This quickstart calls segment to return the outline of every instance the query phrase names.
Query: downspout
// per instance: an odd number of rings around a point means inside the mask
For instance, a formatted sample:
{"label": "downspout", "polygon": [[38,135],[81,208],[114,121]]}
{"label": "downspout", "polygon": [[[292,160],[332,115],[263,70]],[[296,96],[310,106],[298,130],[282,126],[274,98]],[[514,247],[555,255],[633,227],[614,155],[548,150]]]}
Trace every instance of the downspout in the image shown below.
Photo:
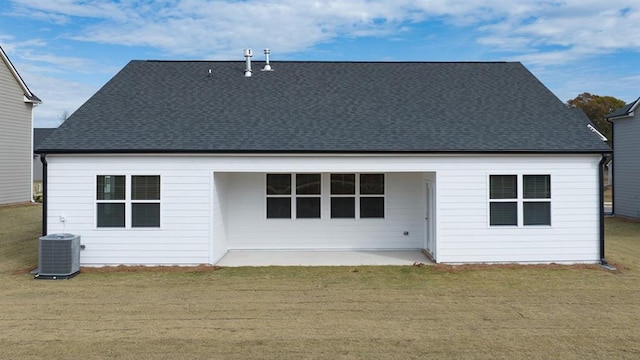
{"label": "downspout", "polygon": [[605,220],[604,211],[604,167],[606,160],[606,155],[602,153],[602,158],[599,163],[599,222],[600,248],[600,265],[607,267],[608,264],[605,258],[605,227],[604,218]]}
{"label": "downspout", "polygon": [[611,170],[611,179],[608,180],[611,184],[611,215],[616,215],[616,204],[613,200],[616,196],[616,166],[614,163],[616,157],[615,152],[613,149],[615,145],[613,142],[613,138],[615,135],[615,126],[613,126],[613,121],[608,120],[611,124],[611,166],[613,166],[613,170]]}
{"label": "downspout", "polygon": [[[32,151],[31,153],[30,180],[31,188],[30,192],[31,196],[30,197],[31,203],[35,203],[35,201],[34,194],[35,196],[34,187],[34,155],[33,151],[34,147],[34,131],[35,131],[33,126],[31,126],[31,147]],[[33,111],[32,114],[31,124],[33,124]]]}
{"label": "downspout", "polygon": [[42,163],[43,173],[43,183],[42,206],[42,237],[47,235],[47,184],[48,183],[47,176],[47,166],[46,153],[41,153],[40,158]]}
{"label": "downspout", "polygon": [[615,203],[613,200],[615,197],[615,166],[614,161],[615,157],[614,148],[615,145],[613,140],[615,135],[614,133],[615,129],[614,124],[609,118],[605,120],[611,124],[611,139],[610,146],[612,151],[610,157],[611,163],[614,169],[610,172],[611,178],[608,180],[611,184],[611,191],[612,201],[611,214],[615,216]]}

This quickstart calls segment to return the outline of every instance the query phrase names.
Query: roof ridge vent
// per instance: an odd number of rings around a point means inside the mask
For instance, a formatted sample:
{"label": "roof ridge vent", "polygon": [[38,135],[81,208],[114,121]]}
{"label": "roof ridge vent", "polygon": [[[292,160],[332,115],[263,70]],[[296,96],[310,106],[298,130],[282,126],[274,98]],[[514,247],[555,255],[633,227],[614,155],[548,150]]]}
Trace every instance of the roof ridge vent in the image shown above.
{"label": "roof ridge vent", "polygon": [[263,69],[260,71],[273,71],[272,67],[270,65],[269,58],[270,50],[269,48],[265,48],[264,50],[265,60],[265,65]]}
{"label": "roof ridge vent", "polygon": [[252,50],[250,49],[244,49],[244,56],[246,59],[246,68],[244,74],[245,77],[251,77],[252,73],[251,64],[251,58],[253,55]]}

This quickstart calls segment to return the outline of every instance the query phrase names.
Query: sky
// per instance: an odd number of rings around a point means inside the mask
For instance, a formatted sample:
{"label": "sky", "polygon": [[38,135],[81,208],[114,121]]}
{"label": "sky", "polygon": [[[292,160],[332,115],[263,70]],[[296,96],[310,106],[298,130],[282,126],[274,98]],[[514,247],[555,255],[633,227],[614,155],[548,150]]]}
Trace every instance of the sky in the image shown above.
{"label": "sky", "polygon": [[56,127],[80,106],[131,60],[244,60],[243,49],[253,48],[255,60],[262,61],[262,49],[271,48],[271,63],[290,60],[337,61],[520,61],[563,102],[585,92],[605,96],[612,96],[629,103],[640,96],[640,0],[546,0],[377,0],[324,1],[290,0],[118,0],[0,0],[0,44],[32,92],[44,101],[34,111],[34,127]]}

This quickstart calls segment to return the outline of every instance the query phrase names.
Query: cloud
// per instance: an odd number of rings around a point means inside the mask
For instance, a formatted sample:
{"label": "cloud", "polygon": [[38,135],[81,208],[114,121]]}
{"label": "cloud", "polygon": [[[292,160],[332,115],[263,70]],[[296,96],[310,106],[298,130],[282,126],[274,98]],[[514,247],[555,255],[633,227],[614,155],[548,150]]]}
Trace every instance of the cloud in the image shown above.
{"label": "cloud", "polygon": [[76,77],[72,69],[63,70],[53,66],[44,66],[31,63],[27,61],[20,60],[16,65],[13,57],[12,60],[25,82],[33,93],[43,100],[42,104],[36,107],[34,111],[34,122],[36,127],[56,127],[62,122],[61,117],[63,113],[72,113],[78,108],[102,85],[101,81],[110,76],[106,74],[101,78],[95,79],[90,82],[86,82],[83,76]]}
{"label": "cloud", "polygon": [[[21,58],[25,61],[27,61],[40,64],[44,66],[43,70],[49,72],[64,72],[68,71],[81,72],[88,72],[89,69],[94,67],[89,65],[93,63],[93,61],[85,58],[65,56],[60,56],[49,53],[27,50],[21,52]],[[35,71],[40,72],[36,67]]]}
{"label": "cloud", "polygon": [[[96,64],[96,60],[87,58],[58,55],[54,53],[55,49],[44,39],[30,39],[20,41],[13,36],[0,33],[0,38],[2,46],[30,90],[43,100],[43,104],[37,106],[34,112],[35,127],[54,127],[60,124],[62,113],[70,113],[74,111],[92,95],[117,69]],[[103,76],[92,77],[88,82],[85,75],[89,72]]]}
{"label": "cloud", "polygon": [[582,56],[640,47],[640,37],[630,35],[625,24],[640,24],[640,13],[636,0],[620,0],[614,4],[597,0],[536,1],[485,0],[481,1],[453,0],[392,0],[371,1],[363,0],[345,1],[261,0],[233,1],[167,0],[150,2],[98,0],[94,1],[64,0],[53,2],[46,0],[15,0],[13,8],[23,13],[50,19],[54,22],[69,22],[73,19],[91,18],[99,22],[88,24],[70,38],[80,41],[157,48],[175,56],[219,58],[237,53],[243,47],[271,47],[283,54],[298,52],[342,37],[349,38],[385,36],[397,33],[411,24],[437,19],[453,26],[468,27],[477,31],[477,43],[502,52],[524,54],[522,58],[532,62],[551,63],[570,61]]}
{"label": "cloud", "polygon": [[559,64],[578,60],[586,57],[626,50],[637,50],[640,46],[640,38],[629,33],[629,26],[640,23],[640,12],[635,1],[619,1],[615,4],[593,0],[567,1],[560,3],[547,2],[530,11],[517,14],[511,13],[506,17],[491,24],[483,25],[478,29],[488,35],[478,37],[478,44],[495,46],[495,50],[514,53],[518,59],[538,64]]}
{"label": "cloud", "polygon": [[152,17],[134,16],[117,25],[100,23],[90,27],[81,35],[75,36],[76,40],[131,45],[139,45],[160,48],[174,55],[200,56],[218,53],[225,54],[249,46],[255,47],[268,46],[275,48],[282,53],[296,52],[318,44],[325,43],[339,36],[356,37],[386,34],[394,31],[396,21],[403,20],[403,14],[398,12],[391,6],[368,4],[364,2],[331,2],[321,5],[317,3],[306,4],[294,1],[199,2],[193,1],[181,1],[170,7],[160,4],[148,13],[157,14]]}
{"label": "cloud", "polygon": [[11,36],[0,34],[0,38],[3,42],[3,47],[10,56],[15,66],[26,70],[27,78],[31,74],[61,74],[68,73],[79,74],[100,71],[104,73],[113,72],[114,68],[107,68],[102,64],[97,64],[95,59],[72,56],[57,55],[52,51],[55,51],[46,40],[40,39],[31,39],[18,41]]}
{"label": "cloud", "polygon": [[35,127],[56,127],[62,123],[63,114],[71,114],[95,92],[94,87],[82,82],[66,80],[62,86],[59,78],[38,74],[30,76],[30,89],[43,100],[43,104],[38,106],[34,109]]}
{"label": "cloud", "polygon": [[[22,40],[0,34],[5,49],[19,54],[17,61],[44,79],[44,101],[58,101],[53,86],[46,77],[59,76],[63,78],[92,69],[113,74],[114,69],[94,62],[109,60],[71,55],[48,43],[66,41],[67,49],[72,49],[79,42],[92,46],[98,44],[147,48],[155,57],[203,59],[241,59],[241,49],[248,47],[256,49],[270,47],[277,59],[298,58],[300,53],[331,53],[331,44],[363,38],[382,38],[399,42],[410,39],[423,27],[427,28],[423,48],[447,51],[446,59],[473,60],[504,60],[521,61],[553,81],[552,71],[565,71],[564,66],[575,65],[598,56],[623,52],[639,54],[640,38],[635,35],[640,19],[640,6],[636,0],[619,0],[611,3],[598,0],[475,0],[324,0],[166,0],[146,1],[124,0],[12,0],[1,12],[14,18],[37,19],[46,26],[56,29],[47,35],[54,38]],[[567,95],[581,84],[567,78],[568,86],[557,85]],[[449,32],[428,34],[441,29],[453,30],[460,36],[449,43]],[[68,95],[86,99],[85,89]],[[59,99],[64,105],[54,110],[68,106],[71,100]],[[388,54],[380,53],[380,58],[389,58]]]}
{"label": "cloud", "polygon": [[105,0],[84,1],[70,0],[58,0],[54,1],[46,0],[12,0],[14,6],[10,9],[10,14],[21,16],[26,16],[52,22],[58,24],[65,24],[71,21],[73,17],[103,18],[108,17],[114,20],[126,20],[129,15],[125,13],[126,8],[122,7],[126,2],[120,4],[116,2]]}

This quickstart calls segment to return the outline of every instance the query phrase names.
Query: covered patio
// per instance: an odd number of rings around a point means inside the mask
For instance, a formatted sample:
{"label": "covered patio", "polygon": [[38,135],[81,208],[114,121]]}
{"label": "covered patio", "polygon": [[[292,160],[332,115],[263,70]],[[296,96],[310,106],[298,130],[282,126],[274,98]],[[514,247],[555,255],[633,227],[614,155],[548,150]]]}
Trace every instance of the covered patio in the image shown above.
{"label": "covered patio", "polygon": [[[413,171],[371,172],[373,158],[359,157],[355,159],[333,159],[339,163],[351,160],[344,167],[357,170],[346,171],[342,168],[333,169],[325,157],[313,158],[320,164],[304,164],[320,170],[303,172],[242,172],[229,169],[214,172],[213,181],[211,254],[209,263],[221,266],[266,266],[270,265],[295,266],[411,265],[415,262],[424,263],[430,261],[420,250],[425,249],[435,257],[435,216],[428,216],[434,213],[435,204],[429,199],[435,199],[435,172]],[[335,177],[350,177],[352,191],[347,194],[334,193]],[[362,190],[365,177],[382,180],[377,192],[370,194]],[[350,200],[351,212],[337,215],[333,211],[344,208],[334,206],[337,200]],[[271,194],[276,184],[269,184],[276,178],[282,178],[285,190],[282,194]],[[273,199],[285,205],[282,214],[274,212],[269,205]],[[378,201],[373,213],[363,207],[372,199]],[[297,158],[290,158],[296,168],[302,166]],[[298,211],[303,204],[308,204],[304,208],[308,213]],[[260,161],[249,163],[253,170]],[[313,194],[306,193],[311,185],[313,185]],[[306,179],[313,179],[309,184],[302,182]]]}

